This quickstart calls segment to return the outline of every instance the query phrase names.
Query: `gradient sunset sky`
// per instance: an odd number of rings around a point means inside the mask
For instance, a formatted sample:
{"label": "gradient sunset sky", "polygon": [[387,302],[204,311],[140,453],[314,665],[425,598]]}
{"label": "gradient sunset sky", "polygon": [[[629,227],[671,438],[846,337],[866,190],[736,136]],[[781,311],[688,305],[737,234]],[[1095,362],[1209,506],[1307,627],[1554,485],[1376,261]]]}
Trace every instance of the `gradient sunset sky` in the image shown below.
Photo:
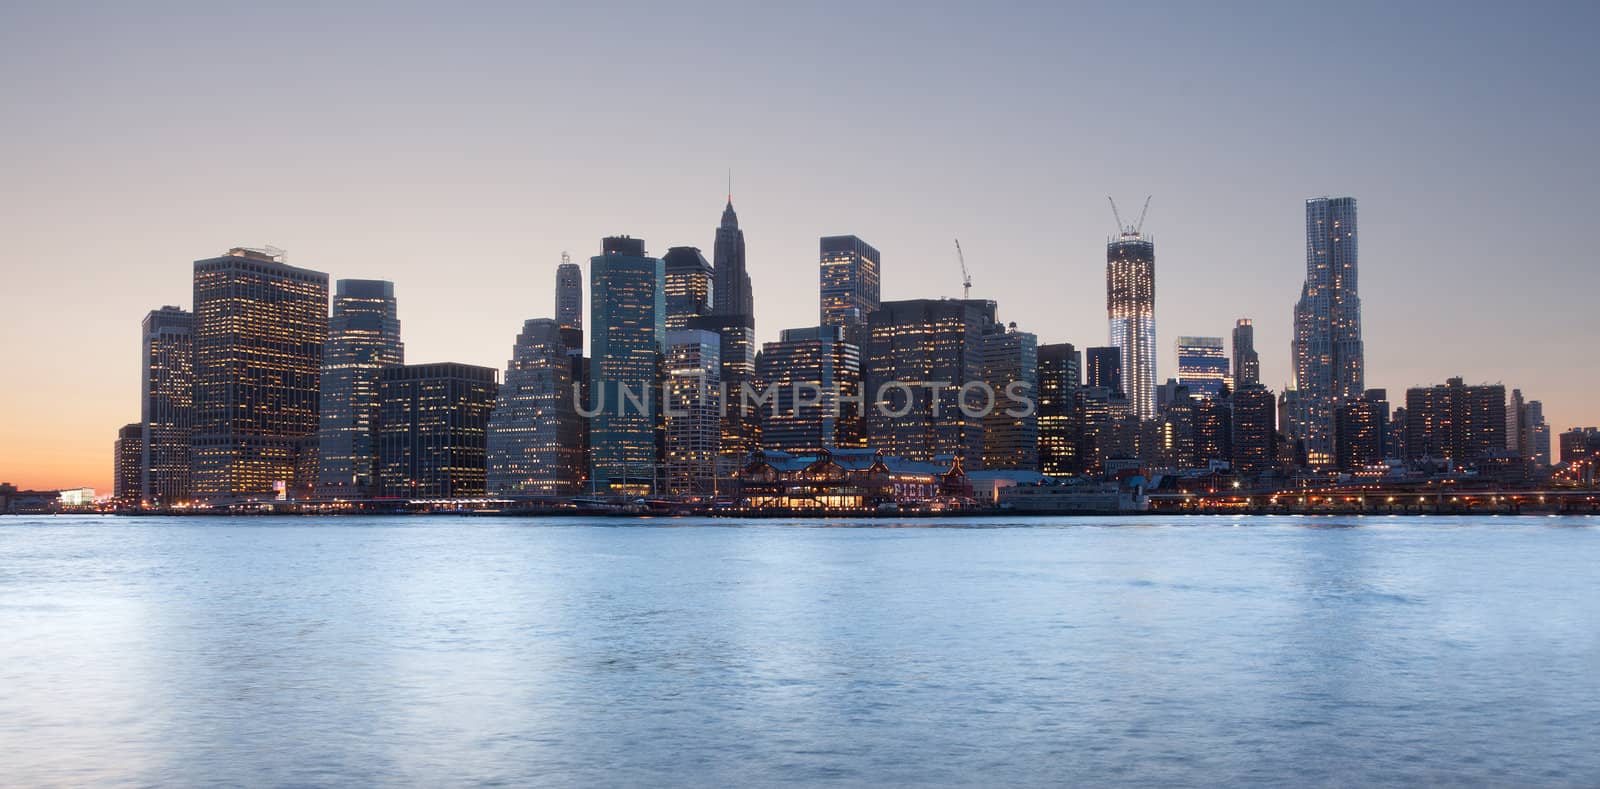
{"label": "gradient sunset sky", "polygon": [[1600,4],[1418,3],[773,4],[449,3],[30,3],[0,9],[0,262],[6,371],[0,395],[0,479],[28,487],[92,486],[109,494],[116,428],[139,418],[139,322],[150,308],[191,305],[191,263],[237,245],[286,247],[291,263],[345,277],[394,280],[409,362],[458,361],[502,367],[524,318],[551,316],[554,267],[564,249],[585,265],[606,234],[642,236],[653,254],[679,244],[710,248],[731,168],[735,206],[747,235],[760,339],[817,322],[817,237],[854,232],[882,250],[884,299],[961,295],[952,238],[961,238],[978,296],[1045,342],[1106,344],[1104,242],[1115,229],[1105,197],[1114,194],[1128,217],[1153,193],[1146,230],[1157,243],[1158,377],[1175,375],[1173,341],[1180,335],[1227,335],[1237,317],[1255,318],[1264,383],[1277,390],[1288,380],[1291,314],[1304,274],[1304,198],[1328,194],[1358,197],[1367,382],[1403,400],[1403,388],[1461,375],[1471,382],[1501,382],[1543,402],[1554,430],[1600,422],[1596,246],[1591,235],[1598,167]]}

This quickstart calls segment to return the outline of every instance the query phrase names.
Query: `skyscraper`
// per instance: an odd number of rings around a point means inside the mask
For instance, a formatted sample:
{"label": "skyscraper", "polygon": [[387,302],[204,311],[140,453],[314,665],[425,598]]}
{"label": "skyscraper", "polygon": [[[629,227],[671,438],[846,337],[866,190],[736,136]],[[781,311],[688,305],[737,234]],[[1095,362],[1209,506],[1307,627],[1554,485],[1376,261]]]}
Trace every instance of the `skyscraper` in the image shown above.
{"label": "skyscraper", "polygon": [[379,404],[379,381],[383,369],[404,363],[404,352],[392,282],[379,280],[339,279],[336,284],[322,369],[321,418],[318,443],[319,465],[317,496],[327,498],[363,498],[372,495],[376,482],[376,435]]}
{"label": "skyscraper", "polygon": [[1448,460],[1460,465],[1469,465],[1497,454],[1505,455],[1506,395],[1504,386],[1499,384],[1467,386],[1457,377],[1449,379],[1445,385],[1408,388],[1406,400],[1406,431],[1405,446],[1408,462],[1422,459]]}
{"label": "skyscraper", "polygon": [[[778,341],[766,343],[759,357],[757,377],[762,387],[775,391],[776,401],[762,408],[762,448],[800,455],[812,455],[826,449],[865,447],[860,401],[862,384],[860,350],[843,339],[843,326],[820,326],[783,330]],[[803,391],[797,403],[796,391]]]}
{"label": "skyscraper", "polygon": [[1176,347],[1179,382],[1188,387],[1192,396],[1203,397],[1216,397],[1230,381],[1229,361],[1221,337],[1180,336],[1177,341]]}
{"label": "skyscraper", "polygon": [[577,351],[580,356],[583,345],[583,320],[582,313],[583,291],[583,275],[579,265],[572,262],[568,253],[563,252],[557,269],[555,293],[555,310],[556,320],[568,349]]}
{"label": "skyscraper", "polygon": [[746,266],[746,247],[744,233],[739,227],[737,215],[732,205],[730,195],[714,237],[714,256],[713,314],[725,316],[740,316],[748,318],[748,326],[753,329],[754,321],[753,288]]}
{"label": "skyscraper", "polygon": [[653,493],[657,467],[658,387],[663,348],[665,311],[664,264],[659,258],[647,257],[643,240],[621,236],[604,238],[601,255],[591,258],[590,442],[591,484],[600,491],[631,495]]}
{"label": "skyscraper", "polygon": [[665,328],[670,331],[686,328],[690,318],[711,313],[713,298],[713,268],[696,247],[679,246],[670,248],[662,259],[664,264],[666,317]]}
{"label": "skyscraper", "polygon": [[120,428],[114,446],[113,502],[119,507],[137,507],[141,502],[141,473],[142,469],[144,425],[140,423],[131,423]]}
{"label": "skyscraper", "polygon": [[328,278],[326,274],[284,264],[281,251],[235,248],[220,257],[194,262],[194,328],[195,368],[192,486],[195,498],[215,502],[268,498],[275,495],[304,494],[314,483],[317,469],[315,445],[320,419],[321,366],[328,325]]}
{"label": "skyscraper", "polygon": [[864,342],[864,333],[869,317],[880,305],[880,255],[877,249],[853,235],[823,236],[819,243],[820,325],[844,327],[844,341],[859,345]]}
{"label": "skyscraper", "polygon": [[1295,436],[1305,441],[1309,461],[1314,467],[1333,463],[1334,411],[1340,403],[1360,396],[1364,388],[1364,359],[1358,286],[1357,200],[1349,197],[1306,200],[1306,280],[1294,313],[1293,364],[1294,388],[1298,393],[1297,409],[1289,415]]}
{"label": "skyscraper", "polygon": [[1277,450],[1277,421],[1275,411],[1276,399],[1274,394],[1259,383],[1245,383],[1232,394],[1232,431],[1233,468],[1240,473],[1254,474],[1269,470],[1275,465]]}
{"label": "skyscraper", "polygon": [[1118,238],[1108,242],[1106,276],[1110,344],[1120,352],[1122,379],[1135,416],[1143,420],[1155,417],[1156,348],[1154,266],[1154,244],[1134,226],[1124,227]]}
{"label": "skyscraper", "polygon": [[141,453],[138,470],[139,480],[132,494],[132,502],[143,501],[154,507],[163,507],[190,500],[192,495],[191,478],[192,433],[194,414],[194,315],[172,305],[148,313],[142,324]]}
{"label": "skyscraper", "polygon": [[686,327],[715,331],[720,337],[721,380],[732,393],[723,417],[722,451],[729,456],[729,469],[736,467],[749,452],[759,448],[760,420],[755,408],[746,408],[739,395],[740,389],[754,379],[756,352],[754,307],[751,280],[747,270],[745,238],[732,205],[730,195],[714,239],[712,313],[711,317],[689,320]]}
{"label": "skyscraper", "polygon": [[[982,339],[981,359],[983,379],[994,393],[995,400],[982,420],[983,438],[982,468],[989,469],[1037,470],[1039,461],[1038,398],[1038,347],[1036,335],[1018,330],[1014,322],[1005,327],[996,324]],[[1008,391],[1035,400],[1034,408],[1025,408],[1007,398]]]}
{"label": "skyscraper", "polygon": [[1259,357],[1254,345],[1253,321],[1249,318],[1239,318],[1232,334],[1232,364],[1235,390],[1240,389],[1247,385],[1260,383]]}
{"label": "skyscraper", "polygon": [[964,392],[963,383],[981,380],[983,336],[994,327],[996,307],[993,301],[940,299],[884,302],[868,318],[868,344],[863,365],[866,388],[864,395],[869,441],[891,455],[927,462],[944,455],[960,458],[968,468],[980,468],[983,442],[982,418],[962,412],[961,403],[982,403],[977,393]]}
{"label": "skyscraper", "polygon": [[721,452],[721,423],[718,392],[721,366],[718,351],[720,338],[715,332],[693,329],[679,329],[666,331],[665,392],[665,467],[667,490],[674,495],[706,496],[716,492],[716,461]]}
{"label": "skyscraper", "polygon": [[1091,347],[1086,350],[1085,386],[1104,388],[1115,393],[1126,394],[1123,384],[1123,371],[1121,350],[1115,347]]}
{"label": "skyscraper", "polygon": [[572,495],[581,491],[587,469],[582,440],[582,423],[574,393],[574,367],[558,321],[550,319],[527,319],[514,344],[487,428],[486,446],[487,492],[502,495]]}
{"label": "skyscraper", "polygon": [[1081,385],[1080,360],[1078,350],[1070,343],[1040,344],[1037,349],[1037,366],[1038,388],[1037,394],[1040,471],[1048,475],[1072,475],[1080,472],[1077,445],[1078,441],[1075,416],[1076,394]]}
{"label": "skyscraper", "polygon": [[1233,408],[1231,392],[1224,391],[1216,395],[1192,397],[1194,444],[1194,468],[1205,468],[1213,461],[1232,462],[1234,451],[1232,446],[1233,428]]}
{"label": "skyscraper", "polygon": [[1334,442],[1336,467],[1345,471],[1355,471],[1382,463],[1385,458],[1386,438],[1390,417],[1385,389],[1372,389],[1357,398],[1343,402],[1335,411],[1335,429]]}
{"label": "skyscraper", "polygon": [[437,363],[386,367],[381,373],[380,388],[378,483],[380,497],[451,498],[482,496],[486,491],[486,442],[488,421],[496,401],[496,369],[457,363]]}

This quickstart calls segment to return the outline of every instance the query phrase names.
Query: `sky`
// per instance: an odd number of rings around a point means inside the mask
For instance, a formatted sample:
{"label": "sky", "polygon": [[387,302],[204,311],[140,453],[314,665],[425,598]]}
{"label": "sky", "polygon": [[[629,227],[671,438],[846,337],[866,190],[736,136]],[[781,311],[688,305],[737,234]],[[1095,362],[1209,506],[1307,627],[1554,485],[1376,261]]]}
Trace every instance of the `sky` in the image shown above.
{"label": "sky", "polygon": [[1172,376],[1178,335],[1227,335],[1238,317],[1254,318],[1264,382],[1278,390],[1289,378],[1291,313],[1304,277],[1304,199],[1324,195],[1357,197],[1367,383],[1403,401],[1403,389],[1462,375],[1469,383],[1500,382],[1542,402],[1554,430],[1600,423],[1596,248],[1587,234],[1600,175],[1600,60],[1591,40],[1600,4],[1412,3],[813,3],[0,3],[0,332],[6,352],[0,399],[0,479],[28,487],[91,486],[109,493],[116,429],[139,418],[139,322],[151,308],[192,305],[192,262],[240,245],[285,247],[291,263],[340,277],[394,280],[409,362],[455,361],[503,367],[523,319],[552,316],[554,269],[564,250],[585,265],[607,234],[642,237],[653,254],[681,244],[710,248],[729,182],[747,242],[760,340],[818,321],[818,236],[853,232],[882,250],[884,300],[962,295],[953,239],[960,238],[978,297],[1044,342],[1107,343],[1103,247],[1115,228],[1107,195],[1129,216],[1152,194],[1145,230],[1156,242],[1158,378]]}

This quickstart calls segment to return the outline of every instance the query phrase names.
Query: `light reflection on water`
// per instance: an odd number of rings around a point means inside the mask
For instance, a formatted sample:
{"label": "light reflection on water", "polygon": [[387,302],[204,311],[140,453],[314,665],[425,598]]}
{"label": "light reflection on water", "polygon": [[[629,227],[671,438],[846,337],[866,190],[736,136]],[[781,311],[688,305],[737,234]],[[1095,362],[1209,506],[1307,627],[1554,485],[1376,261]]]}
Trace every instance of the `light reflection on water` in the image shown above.
{"label": "light reflection on water", "polygon": [[1597,519],[1313,518],[984,519],[965,529],[953,521],[841,522],[656,520],[445,518],[58,518],[0,518],[0,785],[325,785],[329,784],[760,785],[787,783],[962,785],[1391,783],[1600,784],[1600,539]]}

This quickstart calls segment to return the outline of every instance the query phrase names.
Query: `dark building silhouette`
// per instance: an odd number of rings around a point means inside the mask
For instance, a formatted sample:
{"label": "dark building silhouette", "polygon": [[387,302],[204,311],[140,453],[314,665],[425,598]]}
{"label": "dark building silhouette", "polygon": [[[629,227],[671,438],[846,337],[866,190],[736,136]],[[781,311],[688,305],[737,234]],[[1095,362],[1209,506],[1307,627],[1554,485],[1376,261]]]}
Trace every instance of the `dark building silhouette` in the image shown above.
{"label": "dark building silhouette", "polygon": [[1390,414],[1385,389],[1369,389],[1356,399],[1341,403],[1335,410],[1335,434],[1334,443],[1337,467],[1342,470],[1353,471],[1382,463],[1385,459],[1386,439]]}
{"label": "dark building silhouette", "polygon": [[486,440],[488,423],[496,398],[496,371],[492,368],[456,363],[436,363],[388,367],[381,372],[378,471],[380,497],[434,498],[480,497],[486,493]]}
{"label": "dark building silhouette", "polygon": [[1207,467],[1214,461],[1232,464],[1234,453],[1232,445],[1233,429],[1233,408],[1231,392],[1225,388],[1213,396],[1191,397],[1194,416],[1194,467],[1201,468]]}
{"label": "dark building silhouette", "polygon": [[565,346],[581,356],[583,345],[583,274],[580,266],[572,261],[568,253],[563,252],[556,272],[555,300],[556,320],[561,330]]}
{"label": "dark building silhouette", "polygon": [[1046,475],[1061,476],[1082,473],[1077,449],[1078,439],[1075,406],[1077,390],[1081,387],[1081,363],[1079,351],[1070,342],[1039,345],[1037,351],[1038,390],[1037,394],[1040,471]]}
{"label": "dark building silhouette", "polygon": [[685,328],[714,331],[719,335],[720,379],[732,395],[723,414],[721,446],[724,457],[720,463],[729,474],[740,465],[748,454],[760,447],[760,416],[757,408],[747,405],[739,395],[742,388],[754,381],[756,351],[753,291],[747,268],[745,238],[732,205],[730,196],[715,234],[713,261],[713,307],[711,317],[687,320]]}
{"label": "dark building silhouette", "polygon": [[132,423],[120,428],[114,446],[113,502],[119,507],[138,507],[141,501],[141,474],[143,458],[144,424]]}
{"label": "dark building silhouette", "polygon": [[1468,386],[1459,377],[1450,379],[1443,385],[1407,389],[1406,460],[1413,461],[1424,459],[1445,460],[1465,466],[1506,452],[1506,393],[1503,384]]}
{"label": "dark building silhouette", "polygon": [[1236,391],[1248,385],[1260,383],[1259,355],[1255,349],[1253,323],[1251,318],[1239,318],[1232,334],[1232,367]]}
{"label": "dark building silhouette", "polygon": [[1126,394],[1123,384],[1121,350],[1114,347],[1090,347],[1085,352],[1084,386],[1104,388],[1114,392]]}
{"label": "dark building silhouette", "polygon": [[1277,419],[1275,411],[1276,399],[1275,394],[1258,383],[1251,383],[1241,387],[1231,395],[1233,409],[1232,418],[1233,435],[1232,440],[1233,459],[1232,464],[1235,470],[1247,474],[1261,473],[1275,467],[1277,458]]}

